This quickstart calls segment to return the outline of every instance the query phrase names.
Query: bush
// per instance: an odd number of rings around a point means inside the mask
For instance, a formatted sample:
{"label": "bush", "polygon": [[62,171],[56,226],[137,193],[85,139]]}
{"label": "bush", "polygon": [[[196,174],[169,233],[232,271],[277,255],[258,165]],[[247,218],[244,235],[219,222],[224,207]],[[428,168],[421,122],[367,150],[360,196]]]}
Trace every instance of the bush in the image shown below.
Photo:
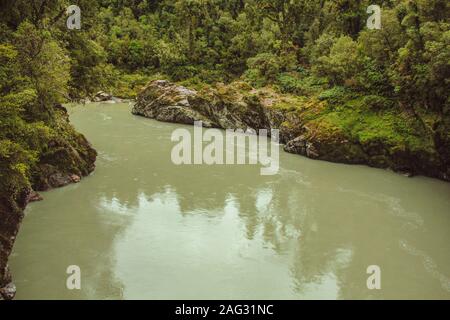
{"label": "bush", "polygon": [[268,84],[275,81],[277,76],[280,72],[281,68],[280,64],[279,59],[276,55],[269,53],[262,53],[252,58],[248,59],[247,64],[248,68],[249,68],[245,74],[245,78],[253,85],[256,87],[260,87]]}
{"label": "bush", "polygon": [[179,68],[187,64],[187,59],[183,52],[183,43],[179,40],[174,42],[170,42],[162,40],[157,42],[156,51],[156,55],[158,59],[162,72],[166,74],[175,74],[180,71],[175,69]]}
{"label": "bush", "polygon": [[302,82],[299,78],[292,74],[288,73],[282,73],[277,76],[277,84],[279,88],[279,90],[283,93],[287,93],[300,94],[302,87]]}
{"label": "bush", "polygon": [[199,74],[199,78],[202,82],[210,84],[213,84],[217,82],[223,82],[228,80],[225,72],[221,70],[214,70],[202,69]]}
{"label": "bush", "polygon": [[15,194],[19,190],[29,185],[28,178],[30,167],[37,159],[34,154],[28,151],[18,144],[9,140],[0,140],[0,191],[3,192],[7,190]]}
{"label": "bush", "polygon": [[[115,96],[121,98],[125,98],[134,99],[142,88],[150,81],[151,81],[153,77],[141,74],[124,74],[122,75],[118,75],[118,79],[114,85],[114,87],[111,92]],[[158,75],[158,78],[161,78],[163,76]]]}
{"label": "bush", "polygon": [[331,49],[336,41],[336,36],[331,33],[324,33],[311,45],[307,46],[302,50],[304,55],[309,57],[309,62],[313,65],[317,63],[319,58],[323,56],[326,56],[330,54]]}
{"label": "bush", "polygon": [[329,102],[334,104],[336,103],[343,102],[349,94],[349,90],[344,87],[340,86],[336,86],[332,88],[324,91],[318,96],[319,100],[325,100]]}
{"label": "bush", "polygon": [[334,85],[342,85],[356,76],[361,64],[358,50],[357,43],[347,36],[342,36],[336,40],[336,41],[332,47],[329,55],[318,58],[317,63],[314,67],[315,72],[319,75],[328,77]]}
{"label": "bush", "polygon": [[278,75],[276,83],[279,89],[283,93],[289,93],[298,95],[305,96],[313,95],[322,91],[324,86],[328,84],[326,80],[327,79],[310,76],[303,77],[301,73],[296,72],[294,73],[282,73]]}
{"label": "bush", "polygon": [[180,81],[188,79],[193,77],[198,74],[198,70],[197,67],[193,66],[185,65],[181,65],[183,66],[175,66],[170,69],[169,74],[171,78],[175,81]]}
{"label": "bush", "polygon": [[370,109],[374,111],[378,111],[389,110],[394,108],[394,101],[385,97],[376,95],[366,95],[368,96],[364,96],[362,102],[366,108]]}

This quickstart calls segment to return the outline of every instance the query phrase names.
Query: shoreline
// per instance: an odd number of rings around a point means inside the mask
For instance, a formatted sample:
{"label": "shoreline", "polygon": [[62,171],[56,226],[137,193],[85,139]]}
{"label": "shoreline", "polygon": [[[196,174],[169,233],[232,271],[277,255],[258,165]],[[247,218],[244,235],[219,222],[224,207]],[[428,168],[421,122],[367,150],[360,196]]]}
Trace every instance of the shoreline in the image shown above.
{"label": "shoreline", "polygon": [[399,148],[395,145],[391,146],[382,142],[369,142],[365,144],[360,141],[354,140],[341,130],[320,125],[320,119],[311,121],[306,120],[309,110],[303,112],[286,110],[274,106],[276,102],[271,101],[270,105],[265,102],[268,98],[253,90],[246,92],[240,88],[234,88],[232,84],[224,88],[212,89],[201,91],[192,90],[165,80],[156,80],[147,85],[138,96],[132,110],[134,115],[157,120],[163,122],[193,125],[197,121],[202,121],[205,128],[256,130],[264,129],[269,130],[276,129],[280,130],[280,143],[284,145],[284,151],[317,160],[354,165],[365,165],[369,167],[389,170],[408,177],[424,176],[450,182],[450,168],[445,168],[445,164],[440,162],[437,156],[424,149],[413,151]]}

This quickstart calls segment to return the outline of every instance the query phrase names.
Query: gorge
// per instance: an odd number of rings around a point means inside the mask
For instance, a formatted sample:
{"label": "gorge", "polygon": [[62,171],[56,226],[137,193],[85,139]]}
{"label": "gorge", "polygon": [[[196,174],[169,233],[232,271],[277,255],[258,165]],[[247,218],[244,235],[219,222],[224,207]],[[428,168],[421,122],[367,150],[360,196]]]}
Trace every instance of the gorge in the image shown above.
{"label": "gorge", "polygon": [[[388,171],[361,166],[330,163],[281,152],[279,174],[261,177],[258,166],[177,166],[170,161],[172,132],[181,124],[164,123],[130,115],[132,107],[127,104],[91,104],[67,107],[74,127],[88,137],[98,152],[96,170],[80,183],[42,193],[45,201],[29,204],[10,262],[17,290],[17,299],[324,299],[372,299],[427,298],[447,299],[450,295],[448,261],[450,218],[448,214],[450,185],[446,182],[424,177],[408,178]],[[68,265],[79,265],[82,275],[81,290],[66,290],[65,285]],[[373,264],[381,266],[383,290],[368,290],[366,269]],[[180,125],[193,134],[194,127]]]}
{"label": "gorge", "polygon": [[[75,0],[5,0],[0,2],[0,299],[22,299],[140,299],[144,298],[299,299],[338,299],[449,298],[449,291],[450,71],[450,2],[445,0],[402,0],[373,2],[369,0],[159,0]],[[248,158],[251,165],[216,165],[235,157],[223,144],[212,144],[213,137],[220,138],[225,132],[266,131],[278,142],[273,157],[250,144],[238,143],[237,164]],[[83,274],[81,290],[70,290],[64,286],[67,266],[73,266]],[[375,266],[383,277],[383,290],[371,290],[366,284],[368,266]],[[171,149],[180,137],[197,137],[193,143],[180,144]],[[201,122],[206,130],[201,142],[194,123]]]}
{"label": "gorge", "polygon": [[[319,132],[309,136],[316,140],[307,141],[308,130],[303,127],[296,128],[286,124],[287,120],[297,123],[302,123],[302,119],[291,112],[276,108],[280,96],[267,97],[268,93],[261,93],[237,83],[226,87],[218,87],[209,91],[197,92],[167,81],[159,80],[150,83],[143,89],[132,109],[132,113],[161,121],[184,125],[200,120],[210,128],[253,130],[279,128],[281,141],[285,143],[285,151],[307,156],[312,159],[325,159],[333,162],[356,163],[345,159],[354,159],[354,154],[348,152],[354,148],[349,140],[322,140],[316,137],[324,136]],[[60,151],[50,154],[41,160],[32,187],[38,192],[80,181],[77,177],[85,176],[93,171],[96,154],[84,137],[74,132],[70,125],[66,108],[60,106],[55,117],[62,123],[62,132],[69,132],[74,137],[67,141],[50,140],[47,144],[65,146]],[[122,104],[109,104],[106,100],[106,104],[86,105],[83,112],[77,111],[77,115],[84,116],[84,122],[93,123],[86,118],[90,112],[101,123],[106,121],[105,125],[119,115],[122,121],[114,124],[116,131],[127,122]],[[22,198],[18,202],[15,219],[9,219],[10,223],[2,225],[2,233],[10,238],[3,237],[2,253],[5,262],[12,249],[23,216],[22,212],[30,199],[31,189],[24,189]],[[15,291],[9,270],[6,264],[2,268],[3,287],[1,291],[3,298],[13,298]],[[427,174],[434,171],[414,171],[414,168],[428,168],[417,162],[417,158],[411,157],[405,164],[409,165],[408,172]],[[293,175],[301,174],[303,168],[294,168]],[[103,154],[102,165],[112,156]],[[396,156],[391,154],[390,163],[396,164]],[[372,165],[369,158],[359,163]],[[166,156],[169,162],[168,154],[159,154],[158,158]],[[436,176],[446,179],[445,173]],[[130,130],[125,136],[135,135]],[[168,134],[163,140],[169,139],[172,135]],[[103,132],[113,137],[113,133]],[[82,107],[74,108],[68,110],[77,110]],[[147,165],[139,169],[144,171]],[[123,157],[124,153],[115,156]],[[153,140],[151,133],[148,138]],[[162,151],[154,150],[157,154]],[[111,112],[114,107],[117,111]],[[82,129],[86,124],[81,124]],[[281,176],[287,175],[282,172]]]}

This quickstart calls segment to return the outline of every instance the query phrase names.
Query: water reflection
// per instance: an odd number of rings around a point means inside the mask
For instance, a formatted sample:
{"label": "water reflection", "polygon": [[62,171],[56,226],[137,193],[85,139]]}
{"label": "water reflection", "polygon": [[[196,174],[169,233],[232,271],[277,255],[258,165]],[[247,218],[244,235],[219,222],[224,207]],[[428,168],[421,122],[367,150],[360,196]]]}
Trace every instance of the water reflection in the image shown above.
{"label": "water reflection", "polygon": [[[78,109],[71,116],[78,129],[87,135],[99,151],[98,167],[94,175],[78,185],[46,193],[44,202],[30,206],[12,261],[20,298],[38,298],[213,299],[291,299],[446,298],[450,298],[448,279],[450,272],[450,244],[449,185],[438,181],[420,178],[412,180],[383,171],[360,167],[353,167],[317,162],[282,153],[280,174],[273,176],[260,177],[259,166],[174,166],[170,160],[170,133],[178,126],[130,116],[127,107],[99,105]],[[65,267],[77,263],[82,269],[84,286],[81,292],[70,292],[65,289]],[[383,274],[383,290],[374,292],[366,289],[367,267],[374,264],[381,266]]]}

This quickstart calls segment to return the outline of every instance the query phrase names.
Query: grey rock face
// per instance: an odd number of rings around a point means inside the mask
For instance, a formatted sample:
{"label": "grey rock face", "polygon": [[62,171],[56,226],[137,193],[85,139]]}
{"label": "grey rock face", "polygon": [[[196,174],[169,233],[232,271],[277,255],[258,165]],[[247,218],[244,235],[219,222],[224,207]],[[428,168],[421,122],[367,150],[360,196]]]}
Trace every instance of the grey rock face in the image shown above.
{"label": "grey rock face", "polygon": [[280,142],[285,144],[284,148],[286,152],[302,155],[312,159],[351,164],[363,164],[380,168],[390,168],[398,172],[410,172],[416,174],[421,174],[449,181],[450,172],[446,160],[438,159],[427,151],[419,152],[401,151],[403,150],[392,151],[391,145],[381,142],[371,145],[367,145],[350,136],[343,131],[334,132],[318,125],[309,126],[308,118],[300,111],[291,112],[287,110],[274,108],[264,102],[255,90],[233,90],[233,86],[218,85],[216,89],[206,89],[199,92],[175,84],[165,80],[157,80],[148,84],[137,97],[137,102],[132,110],[133,114],[155,119],[160,121],[185,124],[192,124],[196,121],[202,121],[204,126],[225,129],[240,129],[253,131],[279,129]]}
{"label": "grey rock face", "polygon": [[252,129],[256,130],[261,129],[271,129],[271,121],[267,113],[257,100],[247,97],[225,97],[220,95],[213,91],[201,94],[196,91],[172,83],[164,80],[158,80],[152,82],[147,86],[143,90],[138,96],[137,101],[132,111],[133,114],[142,116],[160,121],[185,124],[192,124],[196,121],[202,121],[204,127],[210,127],[226,129]]}

